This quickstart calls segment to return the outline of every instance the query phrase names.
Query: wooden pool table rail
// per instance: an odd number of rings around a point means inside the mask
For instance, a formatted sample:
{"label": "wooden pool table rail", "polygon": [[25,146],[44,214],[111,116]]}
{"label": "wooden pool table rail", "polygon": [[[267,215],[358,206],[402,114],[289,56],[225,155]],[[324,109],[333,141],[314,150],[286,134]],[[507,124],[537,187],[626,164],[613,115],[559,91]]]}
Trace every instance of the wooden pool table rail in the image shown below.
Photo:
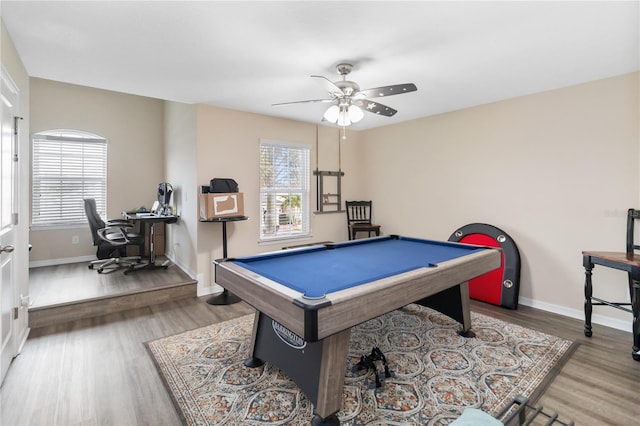
{"label": "wooden pool table rail", "polygon": [[[411,303],[435,294],[457,285],[468,295],[467,281],[499,267],[501,263],[501,254],[499,249],[487,249],[440,263],[436,266],[422,268],[332,293],[317,301],[302,299],[302,294],[228,261],[216,261],[216,282],[233,292],[253,307],[279,322],[293,332],[309,341],[320,340],[346,329]],[[327,302],[331,305],[317,309],[317,334],[314,336],[305,331],[305,310],[311,310],[314,303],[323,304]],[[297,299],[309,304],[308,308],[304,309],[294,303]],[[463,321],[463,330],[470,328],[470,318]],[[468,297],[463,297],[464,303],[469,304]]]}

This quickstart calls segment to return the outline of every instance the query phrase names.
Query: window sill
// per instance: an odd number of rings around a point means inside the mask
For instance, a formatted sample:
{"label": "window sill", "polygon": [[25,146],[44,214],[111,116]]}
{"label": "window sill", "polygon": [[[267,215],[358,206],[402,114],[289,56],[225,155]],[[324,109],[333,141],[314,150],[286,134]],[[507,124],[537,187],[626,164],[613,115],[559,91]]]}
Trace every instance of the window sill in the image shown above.
{"label": "window sill", "polygon": [[293,237],[285,237],[277,238],[262,240],[258,240],[258,245],[261,246],[276,245],[280,245],[283,243],[295,242],[306,241],[310,240],[314,237],[310,234],[306,234],[308,235]]}
{"label": "window sill", "polygon": [[87,222],[83,224],[77,224],[43,225],[31,225],[29,230],[34,232],[41,231],[47,231],[60,230],[71,229],[88,228],[89,226]]}

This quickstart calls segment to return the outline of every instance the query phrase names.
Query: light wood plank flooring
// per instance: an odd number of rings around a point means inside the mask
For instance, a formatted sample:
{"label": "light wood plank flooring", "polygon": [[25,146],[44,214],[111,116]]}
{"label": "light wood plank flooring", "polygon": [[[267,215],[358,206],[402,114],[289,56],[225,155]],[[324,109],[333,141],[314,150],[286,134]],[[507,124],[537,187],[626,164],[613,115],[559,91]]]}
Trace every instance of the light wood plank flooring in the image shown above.
{"label": "light wood plank flooring", "polygon": [[[212,306],[205,303],[206,298],[187,298],[176,301],[32,330],[21,355],[14,360],[0,393],[0,425],[179,425],[180,419],[144,345],[150,340],[250,313],[252,309],[243,303],[227,306]],[[630,354],[631,334],[595,325],[592,339],[583,336],[583,322],[523,306],[514,311],[472,301],[472,310],[579,342],[580,346],[555,380],[547,389],[539,401],[547,411],[558,411],[562,419],[575,421],[577,425],[636,425],[640,416],[640,363],[633,360]]]}
{"label": "light wood plank flooring", "polygon": [[[125,275],[123,269],[106,272],[100,274],[88,268],[89,262],[31,268],[29,272],[29,290],[33,308],[57,305],[82,300],[93,299],[160,288],[169,285],[192,280],[181,269],[172,264],[166,269],[159,269],[151,271],[139,271]],[[156,262],[160,264],[165,261],[165,257],[159,257]]]}
{"label": "light wood plank flooring", "polygon": [[[168,267],[151,270],[144,269],[125,275],[125,268],[110,270],[100,274],[95,270],[88,268],[89,262],[78,263],[30,269],[30,293],[32,304],[29,309],[29,326],[33,328],[102,315],[172,301],[185,297],[195,297],[197,292],[197,281],[192,279],[178,267],[172,264]],[[165,260],[159,258],[157,263],[161,263]]]}
{"label": "light wood plank flooring", "polygon": [[247,305],[209,306],[204,299],[186,298],[177,301],[51,326],[33,329],[21,353],[12,364],[0,392],[0,425],[179,425],[180,421],[167,392],[144,345],[147,341],[243,315],[253,311]]}

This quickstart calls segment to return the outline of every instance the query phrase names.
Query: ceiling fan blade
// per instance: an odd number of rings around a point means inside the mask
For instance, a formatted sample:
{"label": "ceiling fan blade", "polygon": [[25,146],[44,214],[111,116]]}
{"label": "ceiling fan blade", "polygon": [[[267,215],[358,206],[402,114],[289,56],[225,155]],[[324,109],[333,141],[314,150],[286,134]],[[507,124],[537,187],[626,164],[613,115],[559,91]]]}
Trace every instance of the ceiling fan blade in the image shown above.
{"label": "ceiling fan blade", "polygon": [[293,104],[304,103],[313,103],[320,102],[322,103],[333,102],[336,100],[332,99],[314,99],[312,100],[293,101],[291,102],[275,103],[271,105],[273,106],[277,106]]}
{"label": "ceiling fan blade", "polygon": [[382,97],[401,94],[410,92],[417,91],[416,85],[412,83],[407,83],[405,84],[400,84],[381,87],[363,90],[357,93],[358,96],[362,94],[366,98],[371,98]]}
{"label": "ceiling fan blade", "polygon": [[332,96],[339,97],[343,97],[344,93],[340,87],[339,87],[333,82],[327,78],[323,76],[317,75],[311,75],[312,78],[317,78],[322,79],[326,89]]}
{"label": "ceiling fan blade", "polygon": [[385,116],[390,117],[396,114],[397,110],[382,104],[368,100],[369,99],[365,99],[361,101],[362,103],[362,109],[369,112],[376,114]]}

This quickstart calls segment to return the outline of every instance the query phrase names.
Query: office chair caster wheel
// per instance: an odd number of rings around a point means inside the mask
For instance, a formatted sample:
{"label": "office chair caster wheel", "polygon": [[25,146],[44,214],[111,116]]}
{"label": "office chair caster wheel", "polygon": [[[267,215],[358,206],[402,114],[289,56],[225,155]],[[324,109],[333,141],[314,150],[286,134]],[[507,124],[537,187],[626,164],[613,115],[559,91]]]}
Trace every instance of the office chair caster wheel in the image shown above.
{"label": "office chair caster wheel", "polygon": [[94,265],[90,264],[88,265],[88,269],[94,270],[92,269],[94,269]]}
{"label": "office chair caster wheel", "polygon": [[96,271],[101,274],[102,274],[104,269],[102,268],[100,268]]}

